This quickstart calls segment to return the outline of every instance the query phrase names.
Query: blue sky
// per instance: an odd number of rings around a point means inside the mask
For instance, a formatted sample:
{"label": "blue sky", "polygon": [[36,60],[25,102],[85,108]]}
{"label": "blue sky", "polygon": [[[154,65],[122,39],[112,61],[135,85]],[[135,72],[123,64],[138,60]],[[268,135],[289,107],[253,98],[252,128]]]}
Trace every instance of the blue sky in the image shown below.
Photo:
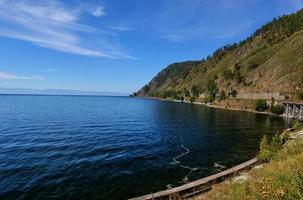
{"label": "blue sky", "polygon": [[0,87],[17,88],[51,89],[68,89],[132,93],[148,82],[155,75],[168,64],[179,61],[201,59],[212,53],[216,49],[228,43],[237,42],[247,37],[263,24],[269,21],[274,17],[293,12],[303,7],[303,0],[252,0],[248,1],[240,0],[99,0],[77,0],[73,1],[45,0],[0,0]]}

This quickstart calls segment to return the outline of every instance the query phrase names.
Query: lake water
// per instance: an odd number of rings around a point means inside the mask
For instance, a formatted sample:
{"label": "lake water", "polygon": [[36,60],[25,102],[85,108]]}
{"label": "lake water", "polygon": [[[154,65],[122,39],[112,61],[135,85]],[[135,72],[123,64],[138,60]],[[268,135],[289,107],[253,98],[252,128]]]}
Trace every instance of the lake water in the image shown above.
{"label": "lake water", "polygon": [[287,122],[281,118],[259,114],[210,108],[203,106],[124,97],[64,96],[47,96],[3,95],[0,98],[0,199],[93,199],[116,200],[124,199],[164,189],[169,185],[176,186],[223,170],[222,166],[230,167],[252,158],[258,150],[258,144],[263,134],[272,135],[288,126]]}

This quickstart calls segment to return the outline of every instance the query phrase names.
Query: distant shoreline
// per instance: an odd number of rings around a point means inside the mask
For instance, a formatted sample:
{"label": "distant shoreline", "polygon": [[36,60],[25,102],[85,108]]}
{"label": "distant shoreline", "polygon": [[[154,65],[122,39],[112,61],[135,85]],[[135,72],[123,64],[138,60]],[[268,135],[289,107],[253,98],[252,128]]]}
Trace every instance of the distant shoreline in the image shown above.
{"label": "distant shoreline", "polygon": [[0,93],[0,96],[67,96],[74,97],[72,96],[77,97],[77,96],[80,97],[86,96],[89,97],[129,97],[126,95],[103,95],[99,94],[101,95],[87,94],[28,94],[24,93],[26,94],[23,94],[19,93],[21,94],[5,93]]}
{"label": "distant shoreline", "polygon": [[112,91],[104,91],[86,90],[66,89],[43,89],[23,88],[6,88],[0,87],[0,94],[6,94],[4,95],[12,94],[17,95],[21,94],[22,95],[87,95],[106,96],[126,96],[130,95],[128,93]]}

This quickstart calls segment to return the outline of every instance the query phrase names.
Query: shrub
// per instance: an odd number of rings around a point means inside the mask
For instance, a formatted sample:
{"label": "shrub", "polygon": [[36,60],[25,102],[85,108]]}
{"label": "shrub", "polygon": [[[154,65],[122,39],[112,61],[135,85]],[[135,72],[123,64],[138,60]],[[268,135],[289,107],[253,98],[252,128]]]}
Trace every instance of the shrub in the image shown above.
{"label": "shrub", "polygon": [[290,139],[290,133],[287,131],[283,131],[281,135],[280,136],[281,143],[283,144],[288,140]]}
{"label": "shrub", "polygon": [[176,100],[180,100],[183,101],[184,100],[184,96],[182,95],[177,95],[174,97]]}
{"label": "shrub", "polygon": [[280,115],[283,114],[284,110],[284,108],[280,105],[275,105],[275,101],[274,98],[272,98],[270,107],[269,111],[274,114]]}
{"label": "shrub", "polygon": [[212,96],[207,96],[209,97],[205,98],[204,102],[207,103],[211,103],[216,99]]}
{"label": "shrub", "polygon": [[191,103],[195,102],[195,97],[190,97],[190,101]]}
{"label": "shrub", "polygon": [[290,139],[290,137],[289,132],[285,131],[279,136],[278,134],[277,134],[273,136],[270,142],[268,140],[266,136],[264,135],[260,142],[260,149],[259,153],[257,157],[261,160],[267,162],[281,149],[283,144],[288,140]]}
{"label": "shrub", "polygon": [[271,159],[276,152],[281,149],[283,143],[280,136],[277,134],[273,136],[270,142],[268,140],[265,134],[261,140],[260,145],[260,149],[259,153],[257,157],[261,160],[267,162]]}
{"label": "shrub", "polygon": [[270,141],[270,146],[272,153],[274,153],[278,151],[282,146],[282,144],[280,136],[277,134],[273,136],[271,142]]}
{"label": "shrub", "polygon": [[234,74],[234,78],[237,83],[239,83],[243,82],[244,78],[240,71],[236,71]]}
{"label": "shrub", "polygon": [[264,135],[260,142],[260,149],[259,153],[257,157],[261,160],[267,162],[271,159],[273,155],[271,147],[266,136]]}
{"label": "shrub", "polygon": [[231,95],[234,99],[237,95],[237,91],[233,89],[231,92]]}
{"label": "shrub", "polygon": [[163,92],[161,96],[163,97],[161,98],[172,98],[177,99],[178,97],[178,96],[177,92],[173,89],[169,90],[167,90]]}
{"label": "shrub", "polygon": [[276,153],[270,163],[263,165],[262,168],[250,170],[248,173],[249,181],[238,182],[226,184],[219,184],[210,191],[204,194],[202,199],[221,200],[271,200],[303,200],[303,161],[303,143],[301,139],[297,139],[287,145],[283,146],[281,150]]}
{"label": "shrub", "polygon": [[301,100],[303,100],[303,92],[299,92],[298,94],[298,98]]}
{"label": "shrub", "polygon": [[234,75],[233,76],[233,72],[229,69],[225,69],[222,73],[222,77],[223,76],[225,80],[232,80]]}
{"label": "shrub", "polygon": [[219,100],[221,101],[227,99],[227,98],[226,94],[224,90],[221,90],[219,96]]}
{"label": "shrub", "polygon": [[280,105],[272,105],[270,108],[270,112],[274,114],[280,115],[283,114],[284,110],[284,108]]}
{"label": "shrub", "polygon": [[259,112],[263,112],[268,109],[268,106],[265,100],[264,100],[258,99],[260,100],[256,100],[255,105],[255,110]]}
{"label": "shrub", "polygon": [[302,124],[298,121],[296,121],[293,125],[292,127],[297,131],[302,129]]}

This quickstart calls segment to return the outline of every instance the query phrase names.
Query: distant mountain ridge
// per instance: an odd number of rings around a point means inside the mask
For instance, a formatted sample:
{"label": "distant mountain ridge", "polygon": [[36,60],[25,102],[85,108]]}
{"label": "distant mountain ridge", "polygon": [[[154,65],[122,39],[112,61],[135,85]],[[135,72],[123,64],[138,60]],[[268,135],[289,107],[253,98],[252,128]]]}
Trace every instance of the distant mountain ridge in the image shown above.
{"label": "distant mountain ridge", "polygon": [[30,94],[35,95],[33,94],[40,95],[87,95],[106,96],[127,96],[128,94],[112,92],[107,92],[91,91],[71,90],[50,89],[41,90],[37,89],[33,89],[17,88],[1,88],[0,86],[0,94]]}
{"label": "distant mountain ridge", "polygon": [[206,58],[198,61],[190,61],[175,63],[169,65],[155,76],[149,83],[133,94],[133,96],[181,99],[195,97],[201,97],[212,101],[222,95],[225,98],[231,95],[255,93],[281,93],[291,99],[296,99],[298,95],[303,92],[303,9],[293,14],[285,15],[271,21],[260,28],[254,34],[243,41],[222,47]]}

